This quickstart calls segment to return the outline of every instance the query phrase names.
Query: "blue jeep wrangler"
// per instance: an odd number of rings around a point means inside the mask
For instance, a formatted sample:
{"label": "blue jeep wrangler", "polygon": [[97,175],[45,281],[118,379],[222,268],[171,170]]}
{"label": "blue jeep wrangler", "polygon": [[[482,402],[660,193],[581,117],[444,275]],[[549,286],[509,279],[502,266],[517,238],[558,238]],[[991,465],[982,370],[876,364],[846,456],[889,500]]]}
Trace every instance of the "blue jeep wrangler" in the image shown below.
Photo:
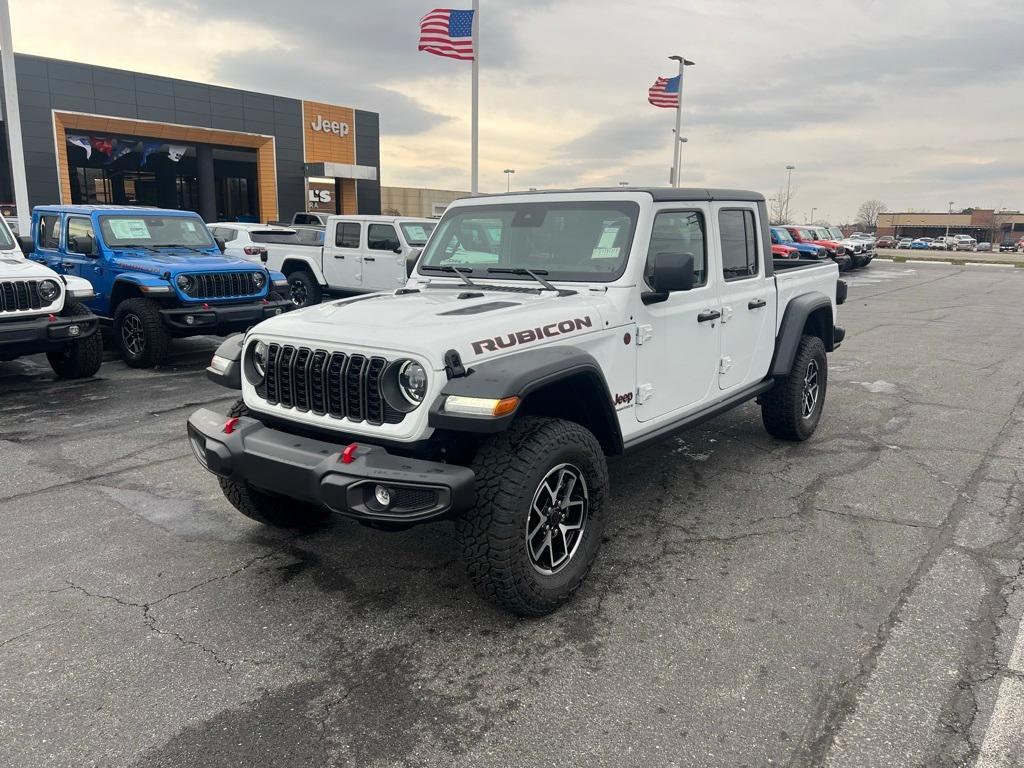
{"label": "blue jeep wrangler", "polygon": [[269,271],[261,264],[222,255],[222,244],[215,241],[201,218],[193,212],[128,206],[57,205],[34,208],[31,237],[18,238],[27,255],[61,273],[78,275],[92,283],[96,296],[86,304],[107,324],[112,323],[114,340],[128,366],[147,369],[162,363],[172,338],[203,334],[224,335],[245,330],[271,316],[284,312],[295,306],[276,290],[288,287],[284,274]]}

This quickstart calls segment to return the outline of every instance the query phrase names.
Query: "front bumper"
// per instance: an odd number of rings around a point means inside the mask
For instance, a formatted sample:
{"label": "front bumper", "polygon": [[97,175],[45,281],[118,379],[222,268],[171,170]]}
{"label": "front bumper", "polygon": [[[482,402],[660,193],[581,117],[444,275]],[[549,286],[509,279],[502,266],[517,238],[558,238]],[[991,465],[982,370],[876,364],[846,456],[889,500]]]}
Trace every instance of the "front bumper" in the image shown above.
{"label": "front bumper", "polygon": [[42,315],[24,319],[14,319],[0,320],[0,357],[12,357],[60,349],[72,342],[90,337],[97,332],[98,319],[91,316],[71,318],[52,315]]}
{"label": "front bumper", "polygon": [[220,305],[207,303],[190,306],[160,309],[160,315],[165,325],[176,335],[191,335],[200,334],[223,335],[243,331],[264,320],[295,308],[294,304],[289,300],[285,299],[274,301],[264,299],[240,304],[224,304]]}
{"label": "front bumper", "polygon": [[[379,522],[402,523],[421,522],[465,511],[475,505],[475,474],[466,467],[395,456],[380,447],[360,443],[351,452],[350,463],[344,463],[343,456],[348,446],[294,435],[269,428],[255,418],[241,417],[227,434],[225,416],[207,409],[199,409],[189,417],[187,428],[192,449],[201,465],[218,476],[246,482],[263,490],[315,504],[357,519]],[[391,500],[387,507],[377,499],[377,487],[385,487]]]}
{"label": "front bumper", "polygon": [[838,266],[840,270],[849,269],[853,263],[852,257],[846,253],[841,254],[837,253],[836,255],[830,257]]}

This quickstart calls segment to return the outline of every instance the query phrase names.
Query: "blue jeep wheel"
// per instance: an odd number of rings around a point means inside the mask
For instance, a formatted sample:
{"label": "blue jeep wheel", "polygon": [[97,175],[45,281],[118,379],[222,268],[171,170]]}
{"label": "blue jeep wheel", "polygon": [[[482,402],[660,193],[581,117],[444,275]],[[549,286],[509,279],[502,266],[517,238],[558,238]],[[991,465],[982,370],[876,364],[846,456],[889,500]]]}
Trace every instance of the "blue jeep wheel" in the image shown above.
{"label": "blue jeep wheel", "polygon": [[158,366],[166,356],[171,338],[162,322],[157,305],[151,300],[139,298],[123,301],[116,310],[114,320],[114,340],[126,364],[135,368],[152,368]]}

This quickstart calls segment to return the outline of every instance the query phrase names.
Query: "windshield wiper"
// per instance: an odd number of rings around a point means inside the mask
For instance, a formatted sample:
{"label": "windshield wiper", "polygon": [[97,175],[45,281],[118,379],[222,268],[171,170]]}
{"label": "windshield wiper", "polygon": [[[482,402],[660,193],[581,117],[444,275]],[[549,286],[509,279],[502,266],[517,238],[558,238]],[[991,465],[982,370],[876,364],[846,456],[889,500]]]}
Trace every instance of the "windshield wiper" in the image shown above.
{"label": "windshield wiper", "polygon": [[531,277],[539,283],[547,290],[561,292],[555,286],[540,276],[550,274],[547,270],[540,269],[536,270],[532,270],[520,267],[516,268],[488,268],[486,272],[496,274],[503,274],[522,275]]}
{"label": "windshield wiper", "polygon": [[192,251],[196,253],[205,253],[200,250],[190,246],[182,244],[176,244],[172,243],[170,244],[157,244],[151,247],[155,249],[162,248],[180,248]]}
{"label": "windshield wiper", "polygon": [[477,288],[481,287],[465,276],[473,272],[472,268],[464,267],[458,267],[450,265],[422,265],[420,269],[446,272],[456,274],[466,285]]}

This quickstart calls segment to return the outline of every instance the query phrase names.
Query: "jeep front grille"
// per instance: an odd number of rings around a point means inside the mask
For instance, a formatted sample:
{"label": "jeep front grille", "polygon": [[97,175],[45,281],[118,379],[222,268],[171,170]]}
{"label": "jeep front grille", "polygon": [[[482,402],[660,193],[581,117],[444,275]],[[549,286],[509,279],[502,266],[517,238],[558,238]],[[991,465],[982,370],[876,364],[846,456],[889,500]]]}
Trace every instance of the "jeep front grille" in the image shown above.
{"label": "jeep front grille", "polygon": [[11,312],[35,310],[40,310],[54,302],[44,302],[39,294],[38,281],[2,281],[0,285],[0,312]]}
{"label": "jeep front grille", "polygon": [[258,395],[269,403],[306,412],[375,425],[400,423],[405,415],[387,405],[381,392],[381,377],[388,363],[386,358],[356,354],[348,355],[342,353],[273,343],[268,348],[265,379],[256,389]]}
{"label": "jeep front grille", "polygon": [[203,273],[187,275],[193,280],[188,291],[182,291],[191,298],[198,299],[215,299],[249,297],[258,295],[263,287],[256,288],[256,272]]}

